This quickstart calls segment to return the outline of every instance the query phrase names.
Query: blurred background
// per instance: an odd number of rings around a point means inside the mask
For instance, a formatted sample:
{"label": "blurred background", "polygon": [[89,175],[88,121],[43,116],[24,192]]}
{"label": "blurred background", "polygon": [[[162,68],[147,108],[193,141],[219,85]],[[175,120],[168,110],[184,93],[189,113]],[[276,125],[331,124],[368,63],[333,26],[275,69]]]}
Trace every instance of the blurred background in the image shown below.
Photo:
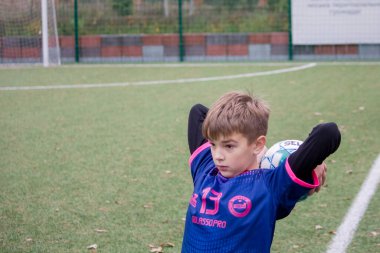
{"label": "blurred background", "polygon": [[54,48],[59,48],[59,63],[78,62],[169,62],[192,61],[262,61],[305,60],[380,60],[380,0],[329,1],[295,0],[73,0],[2,0],[0,4],[0,63],[36,62],[41,61],[42,3],[46,1],[50,52]]}

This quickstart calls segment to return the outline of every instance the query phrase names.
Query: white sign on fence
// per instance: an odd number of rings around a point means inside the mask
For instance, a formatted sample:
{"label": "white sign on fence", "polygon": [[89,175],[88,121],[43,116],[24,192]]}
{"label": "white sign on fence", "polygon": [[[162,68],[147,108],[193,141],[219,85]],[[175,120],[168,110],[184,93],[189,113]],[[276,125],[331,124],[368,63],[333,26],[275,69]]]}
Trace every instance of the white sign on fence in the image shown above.
{"label": "white sign on fence", "polygon": [[380,44],[380,0],[292,0],[292,32],[293,44],[298,45],[344,44]]}

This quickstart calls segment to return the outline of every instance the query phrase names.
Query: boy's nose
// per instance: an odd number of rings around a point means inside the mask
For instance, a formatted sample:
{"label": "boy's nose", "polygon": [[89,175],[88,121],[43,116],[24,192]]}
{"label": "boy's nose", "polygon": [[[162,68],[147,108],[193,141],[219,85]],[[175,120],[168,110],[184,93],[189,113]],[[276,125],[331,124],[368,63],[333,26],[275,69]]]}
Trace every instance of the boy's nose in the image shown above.
{"label": "boy's nose", "polygon": [[219,151],[217,149],[214,154],[215,157],[214,158],[219,161],[223,160],[224,158],[223,154]]}

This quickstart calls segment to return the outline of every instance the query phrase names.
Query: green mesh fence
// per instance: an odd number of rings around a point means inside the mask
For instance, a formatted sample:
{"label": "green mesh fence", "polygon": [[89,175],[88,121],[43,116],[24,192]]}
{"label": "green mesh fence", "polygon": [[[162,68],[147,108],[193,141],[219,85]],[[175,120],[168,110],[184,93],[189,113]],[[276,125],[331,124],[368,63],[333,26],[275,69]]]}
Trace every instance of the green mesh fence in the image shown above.
{"label": "green mesh fence", "polygon": [[[380,60],[380,32],[379,28],[380,0],[352,0],[348,1],[336,0],[323,1],[307,0],[55,0],[55,15],[49,17],[56,20],[61,52],[62,62],[167,62],[190,61],[272,61],[297,60]],[[41,62],[41,45],[40,10],[41,0],[1,0],[0,5],[0,63]],[[76,20],[74,13],[78,14]]]}
{"label": "green mesh fence", "polygon": [[[288,0],[282,0],[276,1],[244,0],[182,0],[183,20],[183,28],[184,32],[195,33],[232,33],[255,32],[279,32],[288,30]],[[178,0],[80,0],[78,9],[79,17],[79,29],[81,35],[100,34],[153,34],[178,33]],[[73,27],[73,1],[58,1],[57,6],[58,27],[60,35],[70,35],[74,34]]]}

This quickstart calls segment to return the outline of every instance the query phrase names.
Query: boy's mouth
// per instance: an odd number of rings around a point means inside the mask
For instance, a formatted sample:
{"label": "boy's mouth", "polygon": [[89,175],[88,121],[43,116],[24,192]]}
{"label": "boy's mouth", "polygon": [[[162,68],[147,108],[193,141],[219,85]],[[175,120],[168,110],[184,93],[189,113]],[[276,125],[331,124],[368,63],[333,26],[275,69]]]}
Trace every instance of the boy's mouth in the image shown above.
{"label": "boy's mouth", "polygon": [[228,166],[220,165],[215,166],[217,167],[219,171],[226,171],[228,168]]}

